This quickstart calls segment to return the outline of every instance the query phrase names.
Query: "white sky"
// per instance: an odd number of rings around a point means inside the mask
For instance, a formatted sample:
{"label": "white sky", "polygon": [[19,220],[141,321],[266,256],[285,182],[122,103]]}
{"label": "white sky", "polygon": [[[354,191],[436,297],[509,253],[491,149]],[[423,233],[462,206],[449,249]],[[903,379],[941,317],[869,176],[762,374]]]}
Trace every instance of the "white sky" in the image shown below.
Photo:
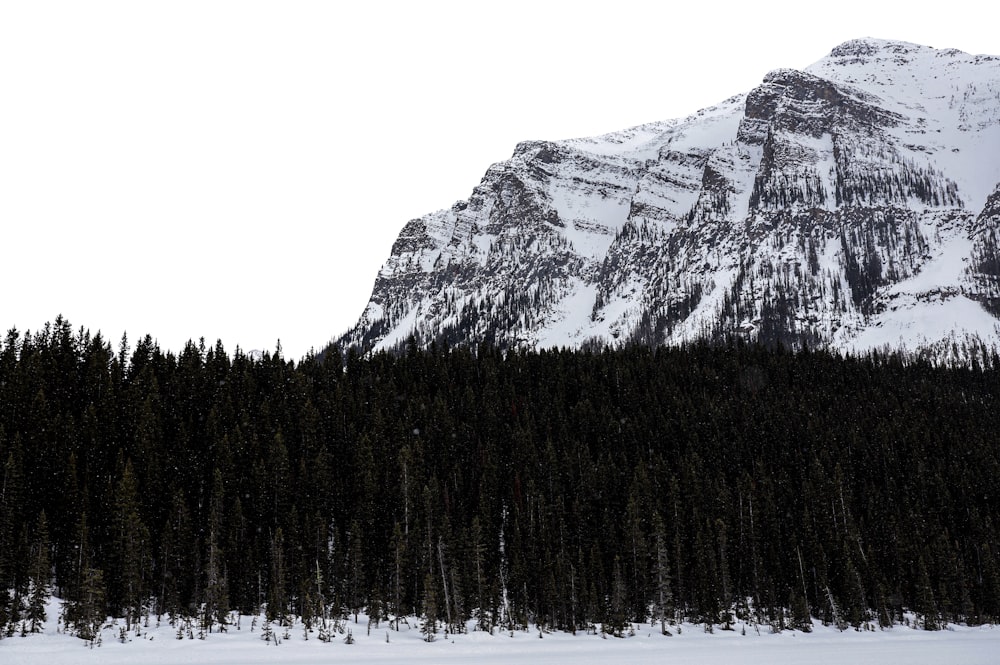
{"label": "white sky", "polygon": [[579,2],[360,2],[230,1],[0,2],[0,329],[35,330],[61,313],[75,326],[101,331],[116,345],[125,330],[132,342],[148,332],[166,349],[180,350],[188,339],[222,340],[228,350],[273,349],[280,338],[286,357],[296,359],[346,330],[359,316],[396,235],[406,221],[466,198],[491,163],[506,159],[520,140],[593,135],[655,120],[680,117],[754,87],[771,68],[804,68],[849,38],[873,36],[1000,55],[1000,38],[982,3],[770,2]]}

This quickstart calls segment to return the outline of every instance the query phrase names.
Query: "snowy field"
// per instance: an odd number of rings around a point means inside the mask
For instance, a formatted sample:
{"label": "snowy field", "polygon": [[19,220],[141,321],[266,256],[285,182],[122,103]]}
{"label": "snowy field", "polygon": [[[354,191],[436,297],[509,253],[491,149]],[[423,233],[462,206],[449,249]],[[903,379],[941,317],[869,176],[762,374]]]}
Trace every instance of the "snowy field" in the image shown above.
{"label": "snowy field", "polygon": [[288,637],[281,640],[283,629],[277,629],[280,645],[262,641],[260,622],[250,631],[251,618],[242,617],[241,628],[208,635],[206,639],[176,639],[177,631],[166,624],[141,629],[141,635],[130,634],[126,643],[119,641],[120,627],[105,628],[100,646],[88,647],[83,640],[56,632],[58,605],[51,605],[45,634],[0,639],[0,662],[4,665],[134,664],[155,665],[192,664],[215,665],[353,663],[376,665],[394,663],[512,663],[593,665],[605,663],[719,665],[736,663],[785,665],[832,664],[867,665],[995,665],[1000,662],[1000,627],[977,627],[951,626],[946,631],[928,632],[901,626],[887,631],[840,631],[817,624],[812,634],[788,631],[773,635],[763,626],[759,634],[752,627],[736,624],[735,630],[706,634],[700,625],[684,625],[679,635],[663,636],[650,626],[636,626],[636,636],[618,639],[592,635],[546,634],[539,640],[538,631],[489,634],[478,632],[446,637],[441,633],[433,643],[423,642],[417,624],[387,631],[384,623],[368,635],[366,618],[344,624],[356,640],[346,645],[343,634],[327,644],[318,640],[314,632],[306,642],[301,624],[288,631]]}

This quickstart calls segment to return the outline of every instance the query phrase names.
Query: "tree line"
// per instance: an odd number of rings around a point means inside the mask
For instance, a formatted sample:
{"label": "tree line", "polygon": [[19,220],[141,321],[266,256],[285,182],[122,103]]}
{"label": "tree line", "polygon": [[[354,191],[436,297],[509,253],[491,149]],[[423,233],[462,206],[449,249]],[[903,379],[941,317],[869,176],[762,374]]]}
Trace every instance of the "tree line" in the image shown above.
{"label": "tree line", "polygon": [[278,351],[257,356],[191,342],[179,354],[163,350],[149,337],[116,346],[60,318],[34,333],[9,332],[0,346],[0,588],[2,634],[38,630],[50,594],[63,599],[64,628],[90,640],[109,615],[130,627],[152,615],[207,631],[224,630],[235,614],[263,614],[278,626],[299,619],[320,636],[338,621],[363,612],[376,624],[418,617],[429,639],[438,631],[527,629],[625,633],[636,622],[652,622],[666,633],[683,620],[725,630],[738,621],[808,631],[812,618],[844,627],[890,626],[913,618],[928,630],[950,622],[985,623],[1000,619],[1000,447],[1000,358],[974,367],[941,367],[897,356],[852,357],[740,345],[579,351],[521,351],[407,346],[398,353],[365,356],[332,348],[293,363]]}

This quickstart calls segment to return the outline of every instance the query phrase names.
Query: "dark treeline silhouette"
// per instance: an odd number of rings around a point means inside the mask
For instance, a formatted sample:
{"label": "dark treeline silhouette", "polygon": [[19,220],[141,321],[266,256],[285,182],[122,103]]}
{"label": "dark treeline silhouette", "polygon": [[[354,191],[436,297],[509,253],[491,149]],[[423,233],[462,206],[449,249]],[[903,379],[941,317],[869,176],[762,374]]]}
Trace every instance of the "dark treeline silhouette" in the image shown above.
{"label": "dark treeline silhouette", "polygon": [[341,355],[335,350],[294,363],[268,352],[257,358],[191,342],[178,354],[162,351],[149,337],[117,348],[60,318],[35,334],[8,333],[0,348],[0,591],[0,624],[7,633],[37,629],[49,593],[64,599],[65,629],[90,638],[109,614],[130,625],[151,614],[219,630],[236,611],[285,624],[295,616],[322,632],[329,621],[364,612],[376,623],[419,616],[426,632],[478,628],[628,631],[631,622],[653,622],[666,632],[680,619],[725,629],[740,620],[808,631],[811,617],[842,626],[886,626],[912,619],[932,630],[947,621],[994,622],[1000,615],[1000,447],[1000,366],[949,369],[887,356],[860,359],[750,347],[632,348],[601,352],[404,349],[400,354]]}

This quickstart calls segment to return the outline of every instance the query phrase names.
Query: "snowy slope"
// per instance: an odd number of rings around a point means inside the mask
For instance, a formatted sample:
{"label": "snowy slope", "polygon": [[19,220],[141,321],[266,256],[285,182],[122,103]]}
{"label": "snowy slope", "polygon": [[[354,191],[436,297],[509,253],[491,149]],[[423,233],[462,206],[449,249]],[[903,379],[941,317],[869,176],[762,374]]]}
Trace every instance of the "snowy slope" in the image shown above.
{"label": "snowy slope", "polygon": [[434,340],[530,347],[678,343],[699,338],[740,338],[853,351],[893,347],[962,360],[1000,344],[1000,263],[996,255],[1000,211],[1000,59],[885,40],[866,39],[847,42],[804,71],[782,69],[767,74],[758,88],[682,119],[654,123],[597,137],[519,144],[510,160],[493,165],[467,201],[408,223],[399,235],[358,324],[338,341],[368,349],[391,348],[414,334],[422,345]]}

